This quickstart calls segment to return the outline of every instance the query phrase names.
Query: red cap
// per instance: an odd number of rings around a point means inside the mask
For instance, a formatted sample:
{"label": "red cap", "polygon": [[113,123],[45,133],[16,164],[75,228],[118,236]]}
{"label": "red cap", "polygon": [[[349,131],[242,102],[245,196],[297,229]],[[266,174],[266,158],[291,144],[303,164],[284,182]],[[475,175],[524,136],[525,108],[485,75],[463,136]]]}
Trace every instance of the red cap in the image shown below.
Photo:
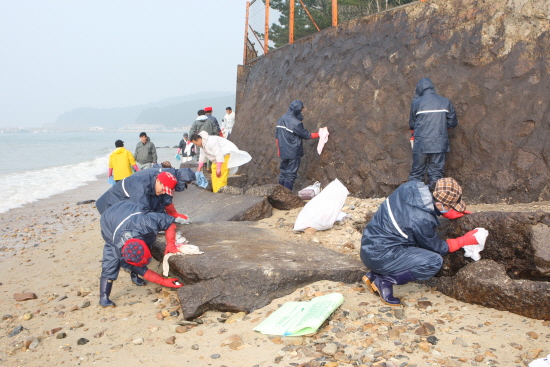
{"label": "red cap", "polygon": [[149,249],[145,242],[141,239],[131,238],[125,242],[121,250],[122,257],[128,264],[140,267],[146,266],[151,260],[151,254]]}
{"label": "red cap", "polygon": [[204,110],[206,112],[212,112],[212,107],[205,107]]}
{"label": "red cap", "polygon": [[177,182],[177,180],[171,173],[167,172],[161,172],[157,177],[157,178],[163,185],[165,193],[169,195],[173,196],[173,190],[175,189]]}

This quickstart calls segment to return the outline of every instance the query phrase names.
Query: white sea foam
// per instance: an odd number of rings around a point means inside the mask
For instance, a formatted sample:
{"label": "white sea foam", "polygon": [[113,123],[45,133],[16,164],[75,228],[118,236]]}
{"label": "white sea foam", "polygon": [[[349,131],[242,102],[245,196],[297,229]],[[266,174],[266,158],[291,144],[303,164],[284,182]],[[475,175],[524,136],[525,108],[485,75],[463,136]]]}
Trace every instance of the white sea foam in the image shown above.
{"label": "white sea foam", "polygon": [[109,154],[105,156],[89,161],[73,165],[68,165],[5,175],[0,177],[0,186],[2,189],[2,194],[0,197],[0,214],[14,208],[20,207],[26,204],[58,194],[82,186],[87,182],[93,181],[97,180],[97,176],[106,172],[106,168],[108,165]]}

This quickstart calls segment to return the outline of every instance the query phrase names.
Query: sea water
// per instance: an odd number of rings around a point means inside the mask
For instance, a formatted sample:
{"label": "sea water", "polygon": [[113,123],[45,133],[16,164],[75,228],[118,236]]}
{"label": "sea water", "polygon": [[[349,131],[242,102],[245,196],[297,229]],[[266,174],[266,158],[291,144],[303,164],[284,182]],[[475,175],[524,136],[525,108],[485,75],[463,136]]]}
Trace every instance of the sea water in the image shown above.
{"label": "sea water", "polygon": [[[134,154],[136,145],[139,141],[139,133],[133,132],[99,132],[95,133],[77,132],[53,133],[8,133],[0,134],[2,149],[0,149],[0,186],[1,190],[0,201],[0,213],[42,199],[82,186],[87,182],[98,180],[98,175],[106,175],[108,168],[108,159],[110,154],[115,148],[115,141],[119,139],[124,141],[124,147]],[[160,132],[148,134],[155,147],[175,147],[182,138],[183,132]]]}

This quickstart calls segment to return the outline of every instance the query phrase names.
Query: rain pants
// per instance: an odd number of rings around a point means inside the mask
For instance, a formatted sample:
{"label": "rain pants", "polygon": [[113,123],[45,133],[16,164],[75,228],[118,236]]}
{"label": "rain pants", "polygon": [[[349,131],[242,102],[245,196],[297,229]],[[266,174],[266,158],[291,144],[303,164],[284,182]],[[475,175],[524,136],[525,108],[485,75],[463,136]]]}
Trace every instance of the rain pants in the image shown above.
{"label": "rain pants", "polygon": [[102,263],[102,271],[101,276],[111,280],[116,280],[121,266],[139,275],[143,276],[147,270],[147,266],[139,267],[126,263],[123,259],[121,253],[122,247],[127,240],[131,238],[138,238],[142,240],[151,248],[159,231],[166,230],[176,219],[166,213],[142,212],[137,204],[127,201],[121,201],[105,211],[100,220],[101,234],[105,242]]}
{"label": "rain pants", "polygon": [[434,276],[440,269],[443,263],[442,256],[448,252],[448,244],[436,235],[436,227],[440,225],[435,209],[432,195],[427,185],[418,181],[410,181],[403,184],[382,203],[372,219],[365,228],[361,242],[360,256],[364,264],[372,271],[382,274],[395,274],[409,269],[417,280],[425,280]]}
{"label": "rain pants", "polygon": [[428,177],[431,185],[444,176],[445,153],[450,151],[448,130],[457,126],[458,122],[454,108],[452,104],[447,98],[437,95],[432,81],[428,78],[423,78],[417,84],[414,97],[411,106],[409,122],[409,128],[414,131],[413,162],[409,177],[409,181],[416,180],[422,180],[427,166],[428,168]]}

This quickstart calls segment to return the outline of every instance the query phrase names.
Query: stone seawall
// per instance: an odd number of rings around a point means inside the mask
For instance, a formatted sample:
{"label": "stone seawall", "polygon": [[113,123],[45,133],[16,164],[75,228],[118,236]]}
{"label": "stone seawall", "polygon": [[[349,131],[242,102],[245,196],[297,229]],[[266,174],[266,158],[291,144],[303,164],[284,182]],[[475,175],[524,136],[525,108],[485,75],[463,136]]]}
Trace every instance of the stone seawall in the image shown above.
{"label": "stone seawall", "polygon": [[456,178],[462,184],[467,202],[527,202],[550,198],[550,2],[538,0],[429,0],[349,22],[326,30],[269,53],[251,66],[239,67],[237,122],[231,139],[254,159],[240,170],[248,176],[248,185],[276,183],[279,163],[275,146],[274,132],[277,119],[285,113],[292,99],[302,99],[307,109],[304,121],[306,128],[313,132],[324,126],[330,127],[330,139],[321,156],[316,153],[316,141],[304,141],[305,153],[295,188],[320,180],[324,185],[336,178],[340,179],[355,197],[385,197],[407,179],[412,160],[408,122],[410,104],[417,81],[423,77],[431,77],[438,93],[452,100],[458,114],[459,126],[450,132],[451,152],[447,155],[446,175]]}

